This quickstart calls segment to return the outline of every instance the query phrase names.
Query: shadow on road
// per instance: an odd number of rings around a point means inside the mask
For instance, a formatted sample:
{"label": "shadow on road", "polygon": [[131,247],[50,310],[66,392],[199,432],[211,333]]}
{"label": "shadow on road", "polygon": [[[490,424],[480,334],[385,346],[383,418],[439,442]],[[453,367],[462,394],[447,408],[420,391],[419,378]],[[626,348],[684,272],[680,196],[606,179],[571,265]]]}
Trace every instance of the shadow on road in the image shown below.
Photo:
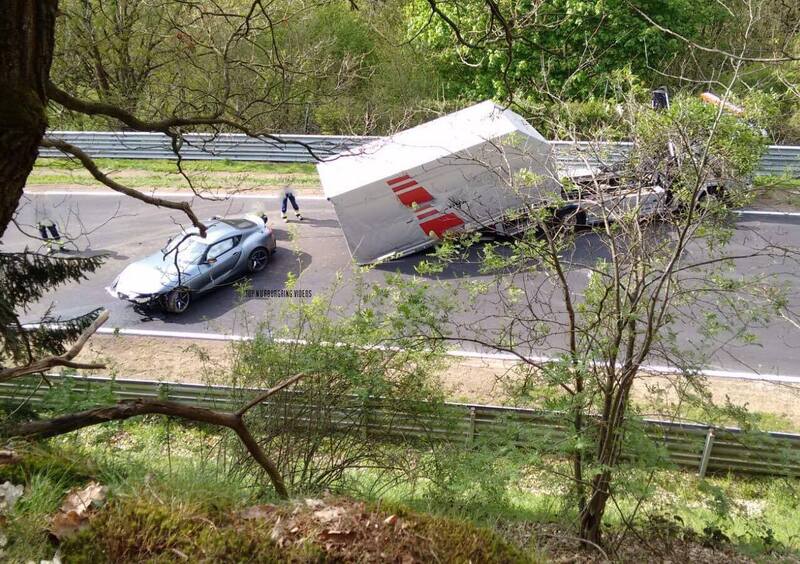
{"label": "shadow on road", "polygon": [[[248,280],[246,276],[233,284],[214,289],[205,294],[194,297],[187,311],[182,314],[170,314],[158,308],[135,308],[136,313],[140,315],[143,322],[158,320],[168,325],[190,325],[215,320],[244,304],[262,297],[250,296],[238,290]],[[298,278],[312,263],[311,255],[304,252],[294,252],[286,248],[278,247],[265,270],[249,278],[249,289],[259,292],[284,289],[287,277],[289,273]]]}
{"label": "shadow on road", "polygon": [[[430,250],[392,261],[376,266],[375,270],[408,275],[416,275],[438,280],[445,280],[486,276],[480,272],[484,247],[489,241],[482,241],[472,247],[458,260],[447,265],[442,272],[429,274],[420,274],[417,270],[418,265],[426,260],[435,261],[434,250]],[[600,234],[590,231],[583,231],[576,236],[574,247],[565,253],[564,259],[568,263],[572,263],[579,268],[584,265],[592,265],[599,259],[610,260],[610,253]],[[498,253],[508,256],[509,250],[499,248]],[[504,242],[500,240],[492,242]]]}
{"label": "shadow on road", "polygon": [[316,219],[318,218],[304,216],[302,223],[304,224],[308,224],[314,227],[319,227],[340,229],[339,221],[335,219]]}
{"label": "shadow on road", "polygon": [[122,261],[130,259],[129,255],[124,255],[114,251],[102,249],[86,249],[86,250],[74,252],[70,252],[69,256],[85,258],[98,257],[102,257],[107,260],[117,260]]}

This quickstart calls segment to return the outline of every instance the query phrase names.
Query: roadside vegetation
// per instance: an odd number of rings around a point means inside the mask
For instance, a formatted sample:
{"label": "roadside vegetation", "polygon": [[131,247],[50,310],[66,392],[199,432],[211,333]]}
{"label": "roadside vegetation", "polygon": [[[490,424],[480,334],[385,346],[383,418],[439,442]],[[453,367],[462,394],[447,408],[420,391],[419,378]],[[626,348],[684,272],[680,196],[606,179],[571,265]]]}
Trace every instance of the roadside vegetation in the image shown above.
{"label": "roadside vegetation", "polygon": [[[683,0],[648,2],[640,7],[617,1],[600,4],[587,0],[558,0],[539,6],[513,1],[498,7],[495,14],[485,2],[439,2],[433,5],[423,0],[394,0],[379,3],[336,0],[318,6],[284,0],[270,4],[270,13],[281,26],[258,31],[264,37],[274,37],[279,48],[274,61],[262,51],[260,66],[246,57],[251,53],[245,46],[237,54],[240,66],[229,80],[229,93],[237,108],[247,107],[250,129],[286,133],[384,135],[489,97],[509,103],[547,137],[593,139],[600,129],[608,141],[629,138],[632,131],[617,109],[624,101],[613,88],[614,75],[626,71],[648,90],[665,84],[673,92],[699,93],[702,88],[723,89],[733,71],[723,63],[726,53],[737,52],[745,33],[759,61],[745,60],[740,71],[747,79],[734,85],[734,95],[757,97],[771,141],[794,145],[800,141],[800,105],[797,61],[785,56],[797,49],[798,7],[780,0],[714,3],[702,6]],[[116,20],[102,9],[105,0],[62,0],[54,72],[64,88],[116,104],[127,111],[163,117],[191,107],[197,113],[223,90],[221,83],[204,81],[205,76],[223,76],[224,61],[206,59],[200,73],[179,73],[182,67],[198,64],[197,37],[222,46],[227,28],[216,21],[209,31],[196,29],[191,7],[179,4],[155,13],[143,2],[130,2]],[[119,129],[117,120],[58,109],[49,118],[53,129],[80,130]],[[171,38],[159,49],[155,37]],[[264,92],[281,91],[264,101]],[[771,62],[763,50],[777,53]],[[694,49],[693,44],[720,51]],[[283,81],[287,69],[293,79]],[[232,2],[244,8],[248,2]]]}
{"label": "roadside vegetation", "polygon": [[[185,161],[181,164],[183,175],[176,167],[175,161],[154,159],[96,159],[98,164],[112,179],[142,190],[187,191],[194,188],[202,192],[220,192],[225,193],[271,191],[289,184],[297,189],[319,190],[319,179],[313,164],[299,163],[262,163],[225,160]],[[64,158],[39,158],[28,179],[28,186],[74,186],[103,188],[79,162]]]}

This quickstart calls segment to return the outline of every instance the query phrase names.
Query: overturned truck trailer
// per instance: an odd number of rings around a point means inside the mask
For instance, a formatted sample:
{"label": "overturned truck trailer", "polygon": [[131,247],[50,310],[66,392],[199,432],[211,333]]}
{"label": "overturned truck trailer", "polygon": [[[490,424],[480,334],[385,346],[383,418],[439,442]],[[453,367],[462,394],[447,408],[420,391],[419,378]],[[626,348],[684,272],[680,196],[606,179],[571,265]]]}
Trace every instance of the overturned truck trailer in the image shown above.
{"label": "overturned truck trailer", "polygon": [[489,227],[502,230],[509,215],[526,204],[544,203],[562,192],[557,179],[554,156],[550,144],[519,115],[490,101],[486,101],[383,139],[377,140],[317,165],[325,196],[333,204],[352,256],[358,264],[367,264],[404,256],[433,245],[447,232],[467,232]]}

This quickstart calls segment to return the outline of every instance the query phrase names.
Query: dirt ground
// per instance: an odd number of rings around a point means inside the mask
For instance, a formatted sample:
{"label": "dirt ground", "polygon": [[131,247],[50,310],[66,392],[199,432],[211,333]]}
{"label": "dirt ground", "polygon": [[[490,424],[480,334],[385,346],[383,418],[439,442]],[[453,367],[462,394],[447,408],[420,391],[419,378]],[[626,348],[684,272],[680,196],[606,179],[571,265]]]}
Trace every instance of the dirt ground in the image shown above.
{"label": "dirt ground", "polygon": [[[231,343],[219,341],[197,341],[186,339],[94,335],[77,360],[107,363],[107,368],[97,373],[114,374],[120,378],[188,382],[215,382],[214,374],[225,373],[231,364]],[[795,385],[755,380],[737,380],[726,378],[708,378],[709,387],[714,401],[720,406],[728,402],[734,405],[747,407],[749,411],[768,414],[774,419],[786,421],[793,427],[800,427],[800,385]],[[512,361],[455,358],[441,376],[451,400],[466,403],[503,404],[505,399],[502,388],[496,380],[514,367]],[[676,379],[663,376],[647,376],[640,379],[633,392],[634,399],[643,402],[657,388],[663,390],[665,399],[675,398]],[[783,427],[773,430],[790,430]]]}

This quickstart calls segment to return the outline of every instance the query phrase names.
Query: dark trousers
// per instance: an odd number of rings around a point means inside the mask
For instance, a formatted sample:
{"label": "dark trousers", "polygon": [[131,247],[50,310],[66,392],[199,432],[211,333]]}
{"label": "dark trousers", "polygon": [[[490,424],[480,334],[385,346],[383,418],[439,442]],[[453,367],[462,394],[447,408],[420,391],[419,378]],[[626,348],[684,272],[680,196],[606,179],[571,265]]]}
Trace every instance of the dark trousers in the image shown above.
{"label": "dark trousers", "polygon": [[[48,240],[51,238],[57,241],[60,240],[60,234],[57,228],[54,224],[46,226],[44,225],[39,225],[38,227],[40,235],[43,240]],[[50,234],[51,237],[48,237],[48,229]]]}
{"label": "dark trousers", "polygon": [[287,193],[285,197],[283,198],[282,203],[281,212],[285,214],[287,210],[287,201],[290,202],[292,206],[295,211],[299,211],[299,207],[295,199],[295,196],[291,193]]}

